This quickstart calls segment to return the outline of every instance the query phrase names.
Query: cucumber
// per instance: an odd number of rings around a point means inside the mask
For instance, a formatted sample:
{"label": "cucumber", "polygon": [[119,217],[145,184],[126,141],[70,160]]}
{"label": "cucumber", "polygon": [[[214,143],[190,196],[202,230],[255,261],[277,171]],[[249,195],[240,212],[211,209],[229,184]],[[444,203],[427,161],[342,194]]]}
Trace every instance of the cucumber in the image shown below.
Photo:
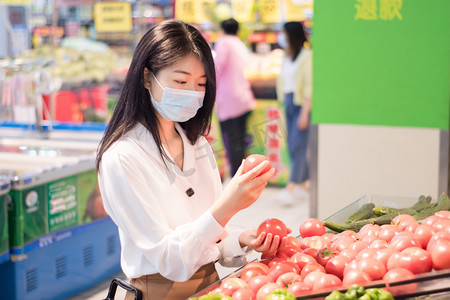
{"label": "cucumber", "polygon": [[350,223],[356,221],[366,219],[372,217],[373,214],[372,209],[376,206],[372,203],[366,203],[358,210],[355,213],[348,217],[348,218],[346,221],[346,223]]}
{"label": "cucumber", "polygon": [[443,193],[439,196],[437,203],[434,205],[428,208],[426,208],[415,214],[413,216],[417,221],[422,220],[430,216],[439,211],[446,210],[450,210],[450,199],[447,194]]}

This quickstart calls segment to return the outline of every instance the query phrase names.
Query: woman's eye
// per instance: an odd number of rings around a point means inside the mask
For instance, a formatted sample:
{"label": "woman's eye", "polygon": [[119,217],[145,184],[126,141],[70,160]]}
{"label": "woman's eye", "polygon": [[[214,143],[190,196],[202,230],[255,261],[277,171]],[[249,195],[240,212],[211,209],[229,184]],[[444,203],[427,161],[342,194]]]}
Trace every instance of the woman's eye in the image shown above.
{"label": "woman's eye", "polygon": [[181,84],[186,84],[186,81],[175,80],[176,83]]}
{"label": "woman's eye", "polygon": [[200,83],[199,86],[204,87],[206,87],[206,83]]}

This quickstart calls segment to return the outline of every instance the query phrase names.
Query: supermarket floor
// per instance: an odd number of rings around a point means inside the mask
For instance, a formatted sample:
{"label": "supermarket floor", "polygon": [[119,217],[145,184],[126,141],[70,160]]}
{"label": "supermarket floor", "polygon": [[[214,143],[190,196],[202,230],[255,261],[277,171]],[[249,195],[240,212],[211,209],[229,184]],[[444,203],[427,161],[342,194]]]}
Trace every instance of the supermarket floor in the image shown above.
{"label": "supermarket floor", "polygon": [[[307,200],[300,201],[289,207],[282,206],[273,199],[275,194],[280,191],[280,188],[274,187],[267,187],[264,191],[259,199],[250,207],[240,212],[231,219],[229,224],[235,226],[242,228],[257,228],[262,221],[268,218],[277,218],[285,222],[287,226],[293,230],[293,234],[298,235],[298,228],[302,220],[309,217],[309,204]],[[126,280],[126,276],[122,273],[118,273],[113,277],[88,290],[68,299],[69,300],[97,300],[106,298],[108,291],[109,284],[114,277],[117,277]],[[216,263],[217,270],[221,278],[232,272],[235,268],[226,268]],[[119,286],[115,299],[124,299],[125,292]],[[255,252],[254,258],[257,257]]]}

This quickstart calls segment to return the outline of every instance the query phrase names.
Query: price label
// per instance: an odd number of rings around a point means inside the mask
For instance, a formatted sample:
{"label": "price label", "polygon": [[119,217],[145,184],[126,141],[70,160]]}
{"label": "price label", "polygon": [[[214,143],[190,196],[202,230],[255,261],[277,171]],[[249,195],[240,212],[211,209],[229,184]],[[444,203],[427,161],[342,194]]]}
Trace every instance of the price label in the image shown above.
{"label": "price label", "polygon": [[231,5],[232,3],[232,13],[234,18],[239,22],[248,22],[252,21],[252,12],[254,4],[254,0],[232,0]]}
{"label": "price label", "polygon": [[260,0],[260,8],[261,20],[262,22],[271,23],[281,22],[281,18],[280,1],[278,0]]}
{"label": "price label", "polygon": [[131,9],[131,4],[128,2],[99,2],[94,4],[94,19],[95,25],[97,32],[129,32],[132,30]]}

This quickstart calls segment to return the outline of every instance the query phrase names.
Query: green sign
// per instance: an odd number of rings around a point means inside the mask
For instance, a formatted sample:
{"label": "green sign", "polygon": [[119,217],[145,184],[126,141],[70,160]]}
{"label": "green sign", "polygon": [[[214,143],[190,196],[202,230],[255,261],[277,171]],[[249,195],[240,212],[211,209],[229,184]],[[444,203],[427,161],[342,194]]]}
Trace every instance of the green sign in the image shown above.
{"label": "green sign", "polygon": [[7,194],[3,194],[5,195],[0,195],[0,255],[4,254],[5,252],[9,251],[9,243],[8,222],[7,200],[10,196]]}
{"label": "green sign", "polygon": [[49,231],[51,232],[72,226],[78,225],[78,213],[77,190],[77,181],[75,176],[71,176],[60,180],[49,183],[47,187],[48,201],[48,221]]}
{"label": "green sign", "polygon": [[450,1],[446,0],[315,0],[314,7],[313,34],[312,38],[313,52],[313,109],[312,122],[319,123],[398,126],[449,129],[450,31]]}

